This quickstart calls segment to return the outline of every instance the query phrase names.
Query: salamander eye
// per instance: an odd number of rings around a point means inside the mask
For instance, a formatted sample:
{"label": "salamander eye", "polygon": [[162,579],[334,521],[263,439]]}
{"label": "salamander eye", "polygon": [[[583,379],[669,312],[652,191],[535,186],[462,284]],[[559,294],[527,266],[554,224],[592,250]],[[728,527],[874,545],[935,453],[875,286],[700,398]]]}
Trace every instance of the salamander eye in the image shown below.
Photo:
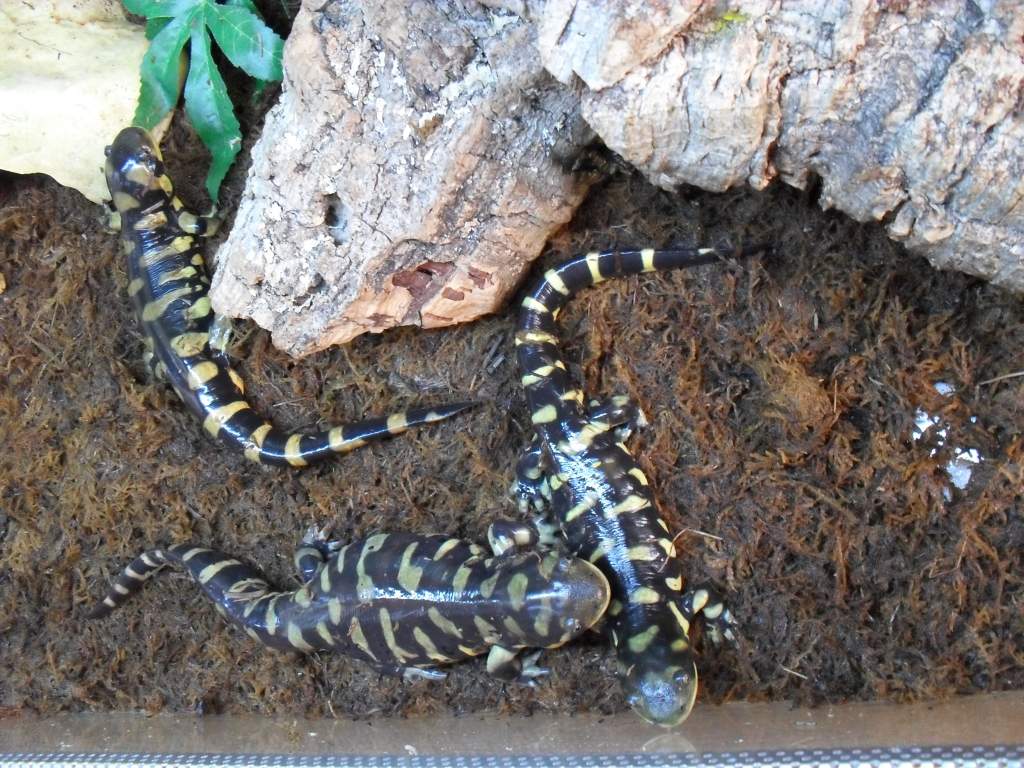
{"label": "salamander eye", "polygon": [[104,149],[104,153],[105,157],[109,157],[112,151],[112,147],[111,145],[107,145]]}

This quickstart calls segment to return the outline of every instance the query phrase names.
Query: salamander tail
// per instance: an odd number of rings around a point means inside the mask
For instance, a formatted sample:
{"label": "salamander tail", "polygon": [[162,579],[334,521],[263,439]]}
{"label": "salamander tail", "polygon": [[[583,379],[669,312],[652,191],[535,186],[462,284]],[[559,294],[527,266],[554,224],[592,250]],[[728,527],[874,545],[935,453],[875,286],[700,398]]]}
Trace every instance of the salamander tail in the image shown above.
{"label": "salamander tail", "polygon": [[143,553],[134,560],[117,578],[103,600],[95,605],[87,615],[88,619],[99,619],[108,615],[141,589],[145,582],[169,562],[165,550],[155,549]]}

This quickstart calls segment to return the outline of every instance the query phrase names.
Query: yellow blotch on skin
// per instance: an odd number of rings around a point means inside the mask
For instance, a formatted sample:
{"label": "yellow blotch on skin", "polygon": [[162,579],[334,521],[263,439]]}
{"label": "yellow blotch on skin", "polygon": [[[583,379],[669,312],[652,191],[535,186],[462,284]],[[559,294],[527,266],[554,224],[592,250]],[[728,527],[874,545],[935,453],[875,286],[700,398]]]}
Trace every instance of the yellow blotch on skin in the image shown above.
{"label": "yellow blotch on skin", "polygon": [[221,429],[233,415],[242,410],[250,408],[249,404],[244,401],[238,400],[212,410],[209,412],[204,421],[204,427],[209,434],[216,437]]}

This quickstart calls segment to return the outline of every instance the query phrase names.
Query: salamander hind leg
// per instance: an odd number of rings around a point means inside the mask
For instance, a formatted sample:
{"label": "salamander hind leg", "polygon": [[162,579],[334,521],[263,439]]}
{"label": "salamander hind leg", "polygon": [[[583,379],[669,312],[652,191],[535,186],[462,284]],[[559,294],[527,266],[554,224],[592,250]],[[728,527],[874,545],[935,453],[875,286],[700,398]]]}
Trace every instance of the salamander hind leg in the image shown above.
{"label": "salamander hind leg", "polygon": [[645,415],[638,405],[627,395],[615,395],[601,400],[595,399],[590,401],[588,405],[589,417],[592,423],[608,426],[615,434],[616,440],[625,442],[635,430],[645,428],[649,423]]}
{"label": "salamander hind leg", "polygon": [[510,492],[517,503],[521,512],[525,513],[531,510],[542,511],[549,506],[551,498],[547,462],[540,440],[535,436],[517,463],[515,472],[516,478]]}
{"label": "salamander hind leg", "polygon": [[304,535],[294,555],[293,559],[296,570],[304,584],[314,578],[327,559],[342,547],[342,542],[328,539],[329,529],[311,526]]}
{"label": "salamander hind leg", "polygon": [[487,659],[486,665],[488,673],[501,680],[531,687],[536,686],[536,679],[550,673],[549,669],[538,666],[536,663],[542,651],[536,651],[524,657],[520,657],[516,651],[505,648],[499,645],[493,645],[490,650]]}
{"label": "salamander hind leg", "polygon": [[679,597],[679,606],[686,619],[691,622],[698,613],[702,615],[709,638],[713,643],[718,644],[725,640],[736,643],[738,631],[736,622],[717,589],[709,585],[701,585],[687,590]]}

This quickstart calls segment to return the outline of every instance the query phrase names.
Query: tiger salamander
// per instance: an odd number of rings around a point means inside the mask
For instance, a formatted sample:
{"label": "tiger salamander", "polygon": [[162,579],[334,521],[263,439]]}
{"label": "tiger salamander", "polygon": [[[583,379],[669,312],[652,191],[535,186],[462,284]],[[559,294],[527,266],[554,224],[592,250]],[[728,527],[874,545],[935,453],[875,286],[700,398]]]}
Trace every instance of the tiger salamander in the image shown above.
{"label": "tiger salamander", "polygon": [[670,727],[683,721],[691,711],[697,691],[697,674],[689,638],[691,621],[702,612],[711,640],[733,639],[733,618],[712,589],[705,587],[683,590],[683,576],[669,528],[657,513],[648,480],[623,442],[633,428],[645,424],[639,408],[623,395],[585,404],[583,392],[573,383],[559,355],[556,322],[559,312],[576,292],[611,277],[714,263],[731,254],[708,249],[650,250],[592,253],[576,258],[546,272],[523,299],[515,341],[535,438],[518,465],[515,492],[522,508],[546,509],[554,516],[572,551],[598,566],[611,582],[612,596],[607,625],[617,655],[618,665],[628,702],[646,720]]}
{"label": "tiger salamander", "polygon": [[468,407],[469,403],[455,403],[432,408],[420,408],[340,426],[312,434],[286,433],[259,416],[245,399],[242,379],[229,364],[226,349],[231,327],[227,321],[214,315],[208,295],[209,277],[197,239],[212,234],[217,220],[187,212],[175,194],[157,145],[144,130],[129,127],[120,132],[106,152],[105,173],[114,208],[120,220],[122,243],[128,262],[128,290],[146,338],[147,358],[157,376],[168,380],[187,407],[202,420],[208,433],[242,449],[246,457],[256,462],[302,467],[357,448],[370,440],[403,432],[410,427],[444,419]]}
{"label": "tiger salamander", "polygon": [[223,615],[262,644],[278,649],[305,652],[324,651],[341,652],[366,661],[380,672],[408,677],[442,678],[445,674],[433,668],[487,652],[487,671],[502,679],[526,682],[547,672],[535,664],[536,654],[521,660],[517,651],[526,648],[555,648],[597,623],[608,605],[611,590],[600,570],[583,560],[529,548],[536,543],[536,531],[528,526],[498,521],[488,530],[491,552],[476,544],[441,535],[379,534],[341,546],[311,528],[295,553],[295,564],[304,585],[290,592],[274,591],[258,571],[219,551],[192,544],[180,544],[143,553],[123,571],[89,618],[105,617],[141,588],[146,579],[170,562],[186,570]]}

